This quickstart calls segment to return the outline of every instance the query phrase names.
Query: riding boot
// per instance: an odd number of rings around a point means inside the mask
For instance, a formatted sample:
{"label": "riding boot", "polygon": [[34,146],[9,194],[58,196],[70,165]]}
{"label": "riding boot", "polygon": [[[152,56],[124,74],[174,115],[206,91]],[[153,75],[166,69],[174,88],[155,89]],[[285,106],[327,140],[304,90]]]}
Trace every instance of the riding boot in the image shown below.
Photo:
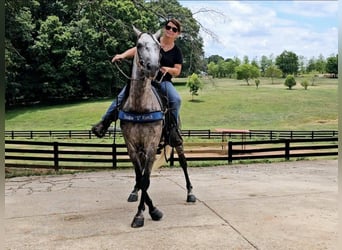
{"label": "riding boot", "polygon": [[116,107],[110,115],[104,118],[99,122],[93,126],[91,130],[98,138],[103,138],[106,133],[108,129],[112,122],[116,121],[118,118],[118,110]]}
{"label": "riding boot", "polygon": [[175,147],[179,146],[183,144],[183,140],[181,134],[181,132],[178,126],[178,124],[176,120],[173,116],[174,115],[170,114],[170,118],[168,122],[169,122],[168,126],[167,126],[169,131],[168,132],[169,136],[168,137],[169,141],[168,139],[169,144],[171,147]]}

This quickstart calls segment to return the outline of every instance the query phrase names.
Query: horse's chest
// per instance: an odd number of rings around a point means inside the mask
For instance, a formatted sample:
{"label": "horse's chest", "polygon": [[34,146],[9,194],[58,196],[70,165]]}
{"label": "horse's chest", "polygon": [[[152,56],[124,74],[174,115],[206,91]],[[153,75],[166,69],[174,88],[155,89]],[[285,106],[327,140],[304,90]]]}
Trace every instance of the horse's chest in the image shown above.
{"label": "horse's chest", "polygon": [[129,96],[124,106],[124,110],[132,112],[141,113],[146,113],[160,110],[160,105],[157,99],[153,93],[152,92],[147,94],[141,95],[133,95]]}
{"label": "horse's chest", "polygon": [[162,121],[155,121],[157,122],[145,123],[144,123],[121,122],[121,126],[123,134],[124,137],[127,144],[142,145],[143,145],[147,146],[151,144],[153,145],[158,144],[161,136],[162,130]]}

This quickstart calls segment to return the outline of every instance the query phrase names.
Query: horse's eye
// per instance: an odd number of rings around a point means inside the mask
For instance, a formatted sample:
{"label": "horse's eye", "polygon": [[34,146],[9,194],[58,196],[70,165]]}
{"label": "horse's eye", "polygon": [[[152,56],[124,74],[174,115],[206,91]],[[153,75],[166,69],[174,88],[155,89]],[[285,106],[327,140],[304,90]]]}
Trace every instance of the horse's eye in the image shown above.
{"label": "horse's eye", "polygon": [[141,47],[144,46],[140,43],[137,44],[137,49],[143,48]]}

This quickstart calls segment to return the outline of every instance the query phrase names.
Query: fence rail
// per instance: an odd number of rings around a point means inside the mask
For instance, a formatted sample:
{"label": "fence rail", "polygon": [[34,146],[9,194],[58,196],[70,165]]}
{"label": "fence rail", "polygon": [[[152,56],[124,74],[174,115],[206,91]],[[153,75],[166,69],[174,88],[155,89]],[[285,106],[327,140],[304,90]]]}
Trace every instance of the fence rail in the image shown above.
{"label": "fence rail", "polygon": [[[26,141],[5,140],[5,161],[6,167],[30,167],[39,168],[39,167],[59,169],[95,168],[117,168],[118,164],[127,164],[131,166],[127,151],[126,144],[109,144],[87,143],[73,143]],[[227,163],[231,163],[236,160],[266,159],[269,158],[281,158],[288,160],[291,158],[334,156],[338,154],[338,138],[332,138],[300,139],[289,139],[254,141],[231,141],[223,143],[209,144],[204,147],[196,143],[186,143],[185,152],[188,161],[224,161]],[[169,163],[172,167],[178,159],[176,154],[173,151],[169,159]]]}
{"label": "fence rail", "polygon": [[[221,132],[211,131],[209,128],[204,130],[182,130],[183,137],[199,137],[205,139],[214,139],[220,138],[223,140],[228,137],[229,138],[237,138],[243,136],[250,139],[261,139],[265,140],[267,139],[271,140],[288,139],[309,138],[313,139],[317,138],[338,137],[338,131],[334,130],[305,131],[295,131],[273,130],[247,130],[247,132],[237,132],[233,130],[230,132]],[[5,131],[5,139],[20,139],[27,138],[25,139],[44,138],[52,138],[85,139],[89,139],[96,138],[91,132],[90,130],[57,130],[53,131],[49,130],[42,130],[38,131]],[[112,127],[105,136],[111,139],[114,135],[116,136],[122,136],[120,129],[116,130],[115,131]]]}
{"label": "fence rail", "polygon": [[[327,138],[305,139],[283,139],[275,141],[274,140],[260,141],[235,142],[231,141],[228,144],[228,162],[230,163],[234,160],[260,159],[271,158],[283,158],[286,160],[290,160],[290,158],[316,157],[329,156],[333,156],[338,155],[338,143],[337,145],[338,138]],[[244,146],[242,149],[235,146]],[[265,147],[259,147],[263,145],[269,145]]]}

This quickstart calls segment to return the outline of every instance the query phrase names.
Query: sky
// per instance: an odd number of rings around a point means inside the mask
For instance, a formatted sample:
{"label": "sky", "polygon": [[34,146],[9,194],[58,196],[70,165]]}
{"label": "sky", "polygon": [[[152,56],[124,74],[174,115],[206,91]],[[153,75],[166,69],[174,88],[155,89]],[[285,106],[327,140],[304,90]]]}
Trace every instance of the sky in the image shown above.
{"label": "sky", "polygon": [[[184,7],[189,8],[192,12],[194,17],[205,29],[200,29],[200,34],[204,41],[204,46],[205,56],[216,55],[221,55],[224,59],[236,57],[242,59],[245,55],[251,60],[255,59],[260,60],[263,55],[274,58],[279,55],[285,50],[293,52],[298,56],[302,56],[307,60],[313,58],[317,58],[322,54],[325,58],[338,54],[338,1],[284,1],[280,0],[276,1],[232,1],[227,0],[215,1],[187,1],[183,0],[178,2]],[[209,29],[209,33],[204,31]]]}

